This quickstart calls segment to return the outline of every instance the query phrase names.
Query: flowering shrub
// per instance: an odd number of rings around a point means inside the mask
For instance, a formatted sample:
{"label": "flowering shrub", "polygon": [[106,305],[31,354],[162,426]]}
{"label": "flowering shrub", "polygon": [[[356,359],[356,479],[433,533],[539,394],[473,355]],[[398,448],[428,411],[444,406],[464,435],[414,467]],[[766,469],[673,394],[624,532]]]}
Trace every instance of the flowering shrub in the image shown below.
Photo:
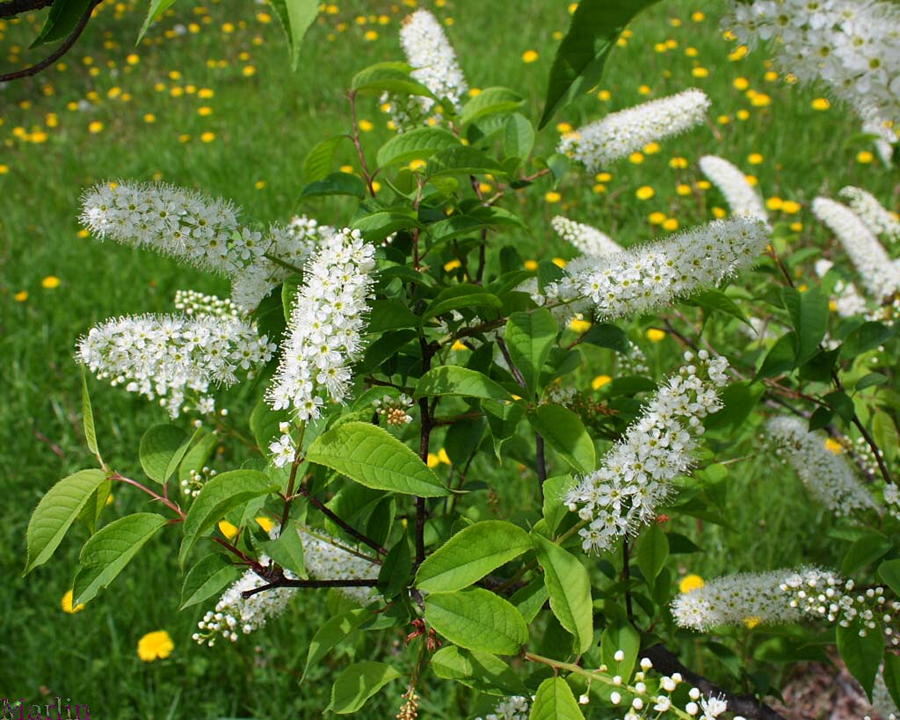
{"label": "flowering shrub", "polygon": [[[439,23],[425,10],[415,12],[401,31],[406,60],[363,68],[350,82],[348,133],[325,138],[306,157],[304,198],[338,198],[347,213],[340,228],[305,217],[260,230],[228,202],[162,184],[105,183],[85,193],[81,219],[95,237],[163,253],[231,281],[230,301],[184,290],[174,298],[175,313],[110,319],[89,330],[76,346],[84,370],[84,436],[97,465],[60,480],[39,502],[27,530],[27,571],[47,562],[75,521],[89,528],[67,606],[74,613],[108,587],[146,543],[161,533],[178,535],[182,606],[203,612],[192,639],[210,648],[259,632],[302,593],[332,592],[339,612],[317,629],[306,658],[307,670],[344,642],[396,641],[395,651],[351,662],[333,678],[330,711],[354,714],[379,692],[392,693],[401,718],[414,718],[435,677],[473,689],[470,717],[578,720],[585,717],[777,718],[765,698],[776,693],[767,670],[778,660],[807,658],[806,646],[833,642],[852,673],[887,714],[900,698],[898,496],[895,483],[896,431],[890,409],[898,271],[883,245],[897,240],[897,218],[861,187],[841,190],[851,207],[823,197],[814,201],[815,214],[836,234],[869,296],[839,305],[853,285],[830,265],[807,271],[816,249],[795,249],[739,169],[720,157],[705,156],[700,166],[730,204],[733,216],[631,247],[574,218],[558,216],[533,231],[554,232],[572,245],[573,261],[524,264],[515,243],[527,229],[520,208],[570,174],[600,170],[645,146],[703,123],[710,100],[695,89],[608,115],[565,136],[554,154],[535,152],[537,135],[559,106],[594,83],[620,30],[645,3],[582,0],[557,54],[543,117],[536,127],[519,92],[502,86],[469,93],[462,67]],[[677,556],[700,550],[682,531],[687,520],[727,525],[729,479],[743,468],[749,444],[787,484],[798,476],[848,549],[828,567],[759,568],[709,581],[679,575]],[[148,428],[135,452],[146,479],[122,474],[95,428],[86,373],[162,404],[171,421]],[[356,111],[362,101],[386,105],[399,132],[377,148],[363,144]],[[126,484],[155,501],[154,510],[103,521],[112,485]],[[770,2],[756,2],[735,11],[741,32],[770,35]],[[170,655],[174,641],[162,632],[142,638],[139,657],[148,661]],[[803,5],[788,43],[807,43],[813,23]],[[332,172],[341,143],[356,152],[356,172]],[[878,113],[891,113],[879,68],[870,77]],[[692,666],[699,653],[723,661],[709,679]],[[215,450],[232,442],[250,446],[243,462]],[[831,31],[850,23],[832,2],[827,20]],[[645,336],[668,350],[649,357],[640,346]],[[836,83],[833,66],[805,68]],[[848,64],[857,91],[868,71]]]}

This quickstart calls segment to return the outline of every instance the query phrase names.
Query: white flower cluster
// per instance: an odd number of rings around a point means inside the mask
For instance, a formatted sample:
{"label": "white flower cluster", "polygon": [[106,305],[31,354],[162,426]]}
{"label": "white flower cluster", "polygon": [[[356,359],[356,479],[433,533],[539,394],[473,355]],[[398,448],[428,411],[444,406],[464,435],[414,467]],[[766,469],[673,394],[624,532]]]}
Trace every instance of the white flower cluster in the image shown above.
{"label": "white flower cluster", "polygon": [[713,287],[725,278],[752,264],[768,241],[769,233],[766,224],[758,220],[745,217],[738,217],[726,220],[718,220],[663,240],[627,249],[622,252],[593,259],[589,267],[572,268],[573,262],[566,267],[566,276],[556,283],[548,284],[540,300],[545,303],[570,303],[580,298],[592,300],[599,318],[610,319],[647,312],[704,288]]}
{"label": "white flower cluster", "polygon": [[558,147],[558,152],[571,156],[584,165],[589,172],[594,172],[631,153],[642,149],[651,142],[679,134],[702,122],[710,103],[708,96],[699,89],[689,89],[674,95],[651,101],[607,115],[602,119],[563,136]]}
{"label": "white flower cluster", "polygon": [[217,472],[207,466],[203,466],[200,470],[191,469],[188,476],[182,479],[179,484],[183,494],[189,497],[194,498],[198,496],[203,487],[206,482],[216,476]]}
{"label": "white flower cluster", "polygon": [[497,704],[492,713],[490,713],[483,718],[476,718],[476,720],[528,720],[531,703],[528,698],[521,696],[510,696],[502,700]]}
{"label": "white flower cluster", "polygon": [[304,272],[304,283],[295,298],[277,371],[266,397],[275,410],[293,408],[300,420],[316,419],[326,401],[341,402],[347,393],[351,375],[350,365],[361,351],[361,333],[365,323],[366,300],[372,281],[370,275],[375,266],[374,248],[363,241],[359,232],[343,229],[322,240],[320,247],[307,263]]}
{"label": "white flower cluster", "polygon": [[783,72],[791,73],[804,83],[822,79],[837,96],[852,104],[861,112],[867,112],[894,123],[900,122],[900,39],[900,10],[895,3],[869,0],[755,0],[751,3],[732,3],[732,12],[723,19],[723,25],[731,30],[740,42],[752,47],[760,40],[772,40],[776,61]]}
{"label": "white flower cluster", "polygon": [[893,128],[894,123],[885,120],[879,116],[876,109],[870,106],[861,109],[859,113],[863,121],[862,126],[862,132],[876,136],[874,144],[878,155],[884,164],[889,167],[892,165],[893,145],[899,140]]}
{"label": "white flower cluster", "polygon": [[[202,645],[213,647],[218,636],[232,642],[237,642],[239,630],[244,635],[249,634],[265,626],[269,619],[284,612],[296,591],[288,587],[279,587],[257,593],[247,598],[243,597],[242,593],[264,586],[269,583],[250,569],[225,591],[217,603],[214,610],[206,612],[198,624],[199,631],[192,634],[192,639]],[[265,566],[270,564],[269,558],[263,554],[258,561]],[[284,570],[285,577],[292,579],[297,578],[290,571]]]}
{"label": "white flower cluster", "polygon": [[768,215],[758,194],[746,179],[745,174],[730,162],[720,157],[707,155],[702,157],[699,162],[700,168],[710,181],[717,186],[724,196],[734,216],[754,217],[767,223]]}
{"label": "white flower cluster", "polygon": [[[458,113],[468,89],[464,75],[457,61],[455,52],[437,19],[428,10],[420,9],[406,18],[400,31],[400,42],[412,70],[411,76],[426,87],[437,99],[449,102],[453,111]],[[392,118],[400,131],[426,122],[436,103],[432,98],[420,96],[399,98],[386,94],[382,98],[382,103],[389,105]]]}
{"label": "white flower cluster", "polygon": [[895,214],[890,212],[871,194],[863,189],[852,186],[846,186],[839,191],[839,195],[846,200],[852,210],[868,228],[873,234],[883,236],[891,242],[900,241],[900,223]]}
{"label": "white flower cluster", "polygon": [[271,460],[274,466],[278,467],[282,467],[292,462],[296,454],[296,446],[293,438],[291,434],[291,424],[288,422],[283,422],[279,423],[279,437],[269,444],[269,450],[271,454]]}
{"label": "white flower cluster", "polygon": [[399,397],[393,397],[387,394],[379,399],[375,399],[372,403],[374,410],[384,421],[389,426],[399,427],[411,423],[413,419],[409,412],[413,405],[413,399],[404,393],[400,393]]}
{"label": "white flower cluster", "polygon": [[639,345],[629,340],[627,341],[627,353],[617,353],[618,363],[618,367],[621,374],[643,375],[649,372],[646,355]]}
{"label": "white flower cluster", "polygon": [[624,249],[603,232],[589,225],[577,222],[562,216],[557,216],[551,219],[551,225],[560,238],[574,246],[585,256],[594,257],[620,252]]}
{"label": "white flower cluster", "polygon": [[633,534],[656,518],[658,506],[672,493],[672,481],[690,468],[693,462],[692,454],[697,447],[696,437],[703,432],[702,419],[722,407],[716,391],[726,383],[727,360],[700,350],[696,364],[690,352],[685,354],[685,365],[661,387],[647,404],[640,416],[606,455],[600,469],[586,476],[565,498],[568,508],[590,523],[579,531],[585,552],[605,550],[626,534]]}
{"label": "white flower cluster", "polygon": [[816,217],[830,228],[842,243],[867,289],[878,303],[900,291],[900,267],[893,263],[874,235],[854,212],[841,203],[822,197],[816,197],[811,208]]}
{"label": "white flower cluster", "polygon": [[818,433],[807,431],[807,423],[797,418],[784,416],[771,419],[766,424],[767,433],[775,442],[777,455],[788,462],[815,498],[836,515],[845,516],[859,511],[876,510],[877,506],[870,494],[858,480],[850,466],[841,455],[834,453],[826,447],[824,437]]}
{"label": "white flower cluster", "polygon": [[[303,530],[299,530],[304,550],[304,562],[309,575],[316,579],[356,580],[377,577],[379,569],[377,565],[338,546],[337,542],[320,534],[315,535]],[[343,594],[361,605],[366,605],[377,597],[377,591],[370,587],[337,588]]]}
{"label": "white flower cluster", "polygon": [[786,569],[762,573],[743,573],[721,577],[676,597],[672,604],[673,615],[678,625],[700,631],[707,631],[720,626],[745,624],[751,627],[758,624],[775,625],[795,622],[804,617],[847,627],[858,620],[864,633],[881,628],[889,645],[897,645],[900,641],[895,628],[900,602],[887,600],[882,587],[876,587],[854,594],[855,586],[853,580],[843,580],[836,573],[816,568],[802,568],[798,570]]}
{"label": "white flower cluster", "polygon": [[183,314],[190,316],[204,315],[222,317],[228,316],[237,317],[240,311],[237,305],[229,299],[224,299],[214,295],[209,295],[192,290],[177,290],[174,299],[174,308]]}
{"label": "white flower cluster", "polygon": [[265,256],[275,256],[295,266],[302,264],[325,230],[308,218],[295,218],[288,227],[274,226],[264,233],[239,225],[237,209],[229,202],[163,183],[150,184],[123,182],[96,185],[84,194],[81,222],[98,237],[141,248],[148,248],[179,259],[204,270],[224,275],[233,281],[233,300],[245,310],[252,310],[269,290],[290,274],[289,270]]}
{"label": "white flower cluster", "polygon": [[[140,394],[151,400],[158,399],[173,418],[192,407],[203,413],[212,412],[215,407],[210,385],[234,385],[242,371],[248,378],[272,357],[275,347],[266,336],[259,336],[256,325],[222,310],[222,314],[196,314],[199,306],[193,305],[193,314],[127,316],[106,321],[92,328],[78,343],[76,353],[77,359],[101,379],[108,379],[113,386],[124,384],[126,390]],[[189,393],[193,395],[194,406],[185,405]]]}

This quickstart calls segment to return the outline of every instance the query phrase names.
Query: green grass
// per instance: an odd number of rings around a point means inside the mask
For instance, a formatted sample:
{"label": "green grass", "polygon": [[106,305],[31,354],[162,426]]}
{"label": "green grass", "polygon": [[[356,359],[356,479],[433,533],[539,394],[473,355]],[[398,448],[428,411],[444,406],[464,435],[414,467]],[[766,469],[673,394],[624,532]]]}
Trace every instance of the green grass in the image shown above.
{"label": "green grass", "polygon": [[[156,540],[107,592],[74,617],[60,612],[59,599],[70,586],[79,537],[69,537],[54,560],[25,579],[20,578],[27,518],[40,497],[59,477],[91,463],[80,430],[79,374],[72,358],[73,342],[95,322],[115,314],[167,311],[176,288],[228,292],[223,282],[156,256],[78,237],[79,194],[92,183],[109,179],[162,179],[233,199],[254,221],[286,220],[301,211],[331,222],[347,221],[347,207],[337,203],[298,202],[303,157],[316,141],[349,128],[344,89],[355,71],[374,62],[401,57],[396,35],[401,12],[388,2],[341,2],[338,15],[323,15],[305,41],[298,74],[291,74],[279,27],[253,17],[263,6],[232,2],[210,4],[201,16],[184,0],[148,33],[150,42],[132,50],[144,7],[105,5],[73,52],[63,59],[67,66],[9,86],[0,93],[0,163],[10,170],[0,176],[0,345],[2,376],[0,486],[6,510],[0,536],[0,631],[5,653],[0,668],[0,694],[39,702],[43,694],[89,704],[99,718],[319,717],[335,672],[353,651],[330,658],[303,686],[297,685],[309,637],[330,611],[322,595],[302,594],[289,613],[235,647],[198,648],[188,638],[202,609],[176,613],[179,585],[173,541]],[[669,142],[639,165],[619,162],[601,193],[585,175],[573,175],[559,188],[561,203],[547,203],[539,191],[521,198],[532,231],[516,239],[526,257],[570,254],[552,235],[547,220],[559,211],[602,228],[627,245],[658,233],[646,219],[652,211],[664,212],[685,227],[706,220],[722,201],[713,190],[678,196],[674,185],[701,179],[695,162],[704,153],[720,154],[755,174],[764,193],[804,203],[800,214],[776,218],[804,223],[791,242],[827,248],[828,235],[813,223],[808,205],[814,196],[856,183],[889,200],[895,178],[876,165],[857,163],[856,154],[869,147],[858,136],[858,121],[843,107],[817,113],[809,105],[818,92],[767,80],[761,51],[732,63],[716,22],[718,4],[666,1],[635,23],[627,47],[615,49],[600,88],[611,91],[610,101],[585,96],[554,119],[577,126],[606,112],[695,85],[714,98],[709,125]],[[708,553],[686,557],[675,570],[707,573],[780,566],[827,556],[828,546],[819,542],[820,513],[809,505],[790,472],[773,473],[770,460],[758,457],[733,466],[729,488],[733,531],[684,526]],[[506,85],[526,93],[530,115],[537,118],[558,32],[569,21],[564,2],[534,2],[503,6],[471,0],[454,0],[435,12],[456,22],[448,30],[472,86]],[[163,418],[161,411],[121,391],[91,382],[101,445],[112,466],[137,471],[135,450],[142,430]],[[177,647],[168,661],[142,664],[134,650],[141,634],[168,629]],[[0,32],[4,56],[31,42],[34,22],[9,25]],[[372,147],[389,135],[375,100],[364,103],[360,115],[376,126],[363,140]],[[739,75],[773,99],[769,107],[755,107],[731,83]],[[677,348],[670,339],[649,349],[662,369],[675,364]],[[146,505],[135,493],[119,488],[112,516]],[[442,689],[423,701],[442,717],[450,696]],[[507,483],[518,475],[513,463],[483,469]],[[22,141],[13,130],[18,127],[48,133],[45,143]],[[215,97],[171,96],[172,88],[212,88]],[[200,22],[200,32],[164,39],[166,29]],[[389,24],[355,23],[358,13],[388,16]],[[646,183],[657,189],[654,199],[639,202],[633,192]],[[541,137],[539,149],[550,150],[559,135],[551,126]],[[502,492],[501,513],[515,510],[515,493]],[[658,54],[652,46],[671,37],[678,47]],[[687,157],[689,168],[675,171],[668,164],[671,157]],[[57,289],[43,289],[41,279],[52,274],[62,281]],[[742,443],[753,451],[755,429],[745,428]],[[710,70],[708,78],[691,77],[694,62]],[[520,56],[533,48],[540,60],[526,65]],[[710,17],[699,23],[689,18],[701,6]],[[780,501],[771,513],[758,514],[776,495]],[[762,165],[748,166],[750,152],[763,155]],[[371,707],[393,713],[391,699]],[[58,126],[46,128],[48,112],[57,114]],[[136,66],[125,61],[131,51],[141,56]],[[80,110],[66,108],[95,94]],[[207,60],[225,60],[226,67],[208,67]],[[231,34],[221,31],[226,21],[238,25]],[[380,37],[370,42],[363,34],[373,28]],[[98,133],[88,131],[91,121],[104,124]],[[688,45],[697,48],[696,59],[684,55]]]}

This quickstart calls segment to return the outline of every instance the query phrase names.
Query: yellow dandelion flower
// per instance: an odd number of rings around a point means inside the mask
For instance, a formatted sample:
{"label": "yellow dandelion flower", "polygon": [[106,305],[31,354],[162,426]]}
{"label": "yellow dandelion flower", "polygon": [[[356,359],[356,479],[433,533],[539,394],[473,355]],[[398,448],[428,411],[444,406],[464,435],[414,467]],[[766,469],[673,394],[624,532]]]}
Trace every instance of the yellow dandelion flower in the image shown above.
{"label": "yellow dandelion flower", "polygon": [[452,259],[444,264],[443,268],[445,272],[450,272],[462,266],[461,260],[457,259]]}
{"label": "yellow dandelion flower", "polygon": [[647,85],[643,84],[638,87],[638,93],[642,95],[647,95],[651,93],[652,92],[651,88]]}
{"label": "yellow dandelion flower", "polygon": [[479,182],[479,189],[482,194],[486,194],[492,191],[494,187],[490,184],[485,182]]}
{"label": "yellow dandelion flower", "polygon": [[271,23],[272,17],[269,13],[263,12],[257,12],[256,17],[257,21],[261,23],[266,24]]}
{"label": "yellow dandelion flower", "polygon": [[743,619],[743,623],[748,629],[752,629],[759,625],[762,621],[760,617],[752,616]]}
{"label": "yellow dandelion flower", "polygon": [[869,164],[873,162],[874,156],[872,152],[868,151],[860,151],[856,156],[857,162],[863,164]]}
{"label": "yellow dandelion flower", "polygon": [[593,378],[591,385],[594,390],[598,390],[612,381],[612,378],[608,375],[601,374]]}
{"label": "yellow dandelion flower", "polygon": [[426,463],[429,468],[433,468],[437,467],[440,463],[440,461],[437,454],[433,453],[428,453]]}
{"label": "yellow dandelion flower", "polygon": [[644,162],[645,157],[643,153],[637,151],[630,154],[628,160],[633,164],[640,164]]}
{"label": "yellow dandelion flower", "polygon": [[745,109],[741,109],[736,112],[737,119],[742,120],[747,120],[750,116],[750,112]]}
{"label": "yellow dandelion flower", "polygon": [[481,94],[482,90],[480,88],[474,87],[476,88],[470,88],[468,92],[469,97],[475,97]]}
{"label": "yellow dandelion flower", "polygon": [[662,341],[666,336],[666,332],[660,329],[654,328],[649,328],[645,334],[648,340],[655,343]]}
{"label": "yellow dandelion flower", "polygon": [[573,318],[569,323],[569,328],[578,334],[582,334],[588,331],[593,324],[589,321],[578,318]]}
{"label": "yellow dandelion flower", "polygon": [[162,630],[148,633],[141,637],[138,643],[137,650],[137,654],[142,661],[149,662],[168,657],[174,649],[174,644],[167,631]]}
{"label": "yellow dandelion flower", "polygon": [[199,115],[202,117],[208,116],[214,113],[213,108],[206,106],[202,106],[197,109],[198,116]]}
{"label": "yellow dandelion flower", "polygon": [[773,82],[778,79],[778,73],[770,70],[764,74],[764,80],[769,82]]}
{"label": "yellow dandelion flower", "polygon": [[705,582],[703,578],[696,574],[688,574],[679,581],[679,591],[684,594],[692,592],[705,586]]}
{"label": "yellow dandelion flower", "polygon": [[746,45],[739,45],[735,50],[728,54],[728,59],[733,62],[738,61],[744,58],[748,53],[748,49]]}
{"label": "yellow dandelion flower", "polygon": [[597,183],[592,188],[594,193],[601,194],[606,192],[607,186],[601,183]]}
{"label": "yellow dandelion flower", "polygon": [[780,197],[776,196],[771,197],[767,198],[765,204],[767,209],[775,211],[781,209],[783,205],[783,201]]}
{"label": "yellow dandelion flower", "polygon": [[756,107],[765,107],[770,105],[772,101],[770,96],[764,93],[756,93],[751,99],[751,104]]}
{"label": "yellow dandelion flower", "polygon": [[231,540],[237,536],[239,530],[238,527],[226,520],[221,520],[218,524],[218,529],[226,539]]}
{"label": "yellow dandelion flower", "polygon": [[611,91],[603,89],[605,90],[600,90],[597,94],[597,98],[602,101],[609,101],[611,98]]}
{"label": "yellow dandelion flower", "polygon": [[85,605],[82,603],[73,606],[73,590],[69,589],[61,598],[60,604],[62,611],[68,614],[74,614],[80,612],[85,609]]}
{"label": "yellow dandelion flower", "polygon": [[690,46],[684,49],[685,55],[689,57],[697,57],[699,53],[698,49]]}
{"label": "yellow dandelion flower", "polygon": [[235,28],[234,24],[230,22],[226,22],[221,26],[221,30],[226,33],[230,33],[234,32]]}
{"label": "yellow dandelion flower", "polygon": [[155,123],[156,121],[156,116],[152,113],[146,113],[143,117],[144,122],[150,124]]}
{"label": "yellow dandelion flower", "polygon": [[561,122],[556,124],[556,130],[560,133],[568,133],[573,131],[573,127],[570,123],[566,122]]}
{"label": "yellow dandelion flower", "polygon": [[745,181],[752,186],[758,186],[758,178],[754,175],[748,173],[745,177]]}
{"label": "yellow dandelion flower", "polygon": [[451,346],[451,350],[457,351],[468,350],[470,348],[461,341],[457,339]]}
{"label": "yellow dandelion flower", "polygon": [[785,200],[782,204],[781,209],[783,213],[790,214],[795,214],[799,212],[802,206],[798,202],[789,200]]}
{"label": "yellow dandelion flower", "polygon": [[526,50],[522,55],[522,61],[527,64],[535,62],[539,59],[539,55],[537,51],[533,50]]}
{"label": "yellow dandelion flower", "polygon": [[46,289],[55,289],[59,287],[61,283],[61,279],[56,276],[50,275],[43,278],[41,282],[42,287]]}
{"label": "yellow dandelion flower", "polygon": [[15,293],[13,297],[16,302],[24,302],[28,299],[29,295],[28,291],[22,290],[16,293]]}
{"label": "yellow dandelion flower", "polygon": [[368,41],[375,41],[378,37],[378,32],[370,29],[364,33],[364,39]]}
{"label": "yellow dandelion flower", "polygon": [[661,225],[666,219],[666,214],[659,211],[655,211],[650,213],[648,217],[648,221],[652,224],[657,225]]}
{"label": "yellow dandelion flower", "polygon": [[819,97],[814,99],[811,103],[812,109],[819,111],[824,111],[830,109],[831,105],[829,100],[823,97]]}
{"label": "yellow dandelion flower", "polygon": [[731,119],[729,115],[718,115],[717,120],[718,124],[724,125],[730,123]]}
{"label": "yellow dandelion flower", "polygon": [[791,231],[796,232],[801,232],[803,229],[803,222],[792,222],[789,227]]}
{"label": "yellow dandelion flower", "polygon": [[737,77],[731,82],[734,88],[740,91],[746,91],[749,87],[749,80],[744,77]]}
{"label": "yellow dandelion flower", "polygon": [[606,172],[602,172],[595,175],[595,181],[603,183],[610,182],[613,177],[610,173]]}
{"label": "yellow dandelion flower", "polygon": [[644,146],[643,151],[646,154],[654,154],[659,152],[661,148],[658,142],[651,142]]}
{"label": "yellow dandelion flower", "polygon": [[251,65],[247,65],[242,68],[242,75],[246,77],[250,77],[256,74],[256,70],[255,66]]}
{"label": "yellow dandelion flower", "polygon": [[207,132],[202,133],[200,137],[201,141],[205,143],[209,143],[215,141],[215,133],[210,131],[205,131]]}
{"label": "yellow dandelion flower", "polygon": [[370,121],[366,119],[361,119],[358,124],[360,129],[364,132],[371,132],[374,128],[374,124]]}
{"label": "yellow dandelion flower", "polygon": [[674,157],[669,160],[669,166],[674,169],[686,169],[689,164],[687,159],[679,156],[680,157]]}
{"label": "yellow dandelion flower", "polygon": [[845,449],[843,445],[838,441],[830,437],[824,440],[824,447],[831,452],[835,454],[842,454]]}
{"label": "yellow dandelion flower", "polygon": [[265,180],[259,180],[254,183],[254,185],[255,189],[260,190],[264,189],[265,188],[267,184]]}
{"label": "yellow dandelion flower", "polygon": [[8,174],[10,172],[10,168],[8,165],[4,164],[0,164],[0,175]]}
{"label": "yellow dandelion flower", "polygon": [[686,196],[692,194],[692,189],[690,185],[684,184],[678,184],[675,189],[677,194],[681,196]]}
{"label": "yellow dandelion flower", "polygon": [[642,186],[635,191],[635,195],[638,199],[643,200],[647,200],[655,196],[655,190],[650,186],[644,185],[646,186]]}
{"label": "yellow dandelion flower", "polygon": [[694,11],[690,16],[692,21],[697,22],[702,22],[706,18],[705,14],[701,11]]}
{"label": "yellow dandelion flower", "polygon": [[538,268],[538,262],[535,260],[527,260],[522,264],[526,270],[532,271],[536,271]]}
{"label": "yellow dandelion flower", "polygon": [[663,229],[669,232],[673,232],[679,228],[679,221],[675,218],[667,218],[662,224]]}
{"label": "yellow dandelion flower", "polygon": [[562,196],[559,192],[553,191],[549,191],[545,193],[544,198],[546,202],[551,203],[556,203],[560,201]]}
{"label": "yellow dandelion flower", "polygon": [[96,134],[102,132],[104,126],[103,122],[99,121],[91,121],[88,126],[88,131],[92,134]]}
{"label": "yellow dandelion flower", "polygon": [[373,180],[371,184],[372,188],[372,190],[376,193],[378,193],[382,187],[381,183],[377,180]]}
{"label": "yellow dandelion flower", "polygon": [[759,153],[752,153],[747,156],[747,162],[752,165],[758,165],[763,163],[764,159],[763,155]]}
{"label": "yellow dandelion flower", "polygon": [[207,88],[200,88],[197,93],[199,98],[204,99],[208,99],[213,98],[215,94],[214,90]]}
{"label": "yellow dandelion flower", "polygon": [[259,516],[254,519],[264,532],[268,533],[272,530],[275,525],[275,523],[272,519],[267,516]]}
{"label": "yellow dandelion flower", "polygon": [[445,449],[441,448],[438,452],[437,456],[439,461],[444,464],[451,465],[451,461]]}
{"label": "yellow dandelion flower", "polygon": [[558,257],[554,257],[552,260],[553,264],[562,269],[563,268],[567,265],[567,261],[563,259]]}
{"label": "yellow dandelion flower", "polygon": [[409,170],[413,171],[417,171],[422,169],[426,167],[427,163],[424,159],[417,158],[412,160],[408,165]]}
{"label": "yellow dandelion flower", "polygon": [[709,76],[709,70],[701,66],[692,68],[691,75],[696,78],[705,78]]}

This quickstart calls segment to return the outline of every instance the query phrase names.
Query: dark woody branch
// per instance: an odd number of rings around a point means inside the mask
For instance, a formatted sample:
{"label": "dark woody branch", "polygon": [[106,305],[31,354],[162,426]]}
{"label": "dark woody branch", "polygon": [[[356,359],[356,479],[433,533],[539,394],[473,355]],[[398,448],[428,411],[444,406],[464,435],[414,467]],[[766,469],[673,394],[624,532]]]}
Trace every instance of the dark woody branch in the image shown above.
{"label": "dark woody branch", "polygon": [[279,578],[265,585],[249,590],[243,592],[241,596],[245,599],[262,592],[282,587],[305,588],[330,588],[353,587],[376,587],[378,580],[374,578],[368,579],[322,580],[306,580],[283,578]]}

